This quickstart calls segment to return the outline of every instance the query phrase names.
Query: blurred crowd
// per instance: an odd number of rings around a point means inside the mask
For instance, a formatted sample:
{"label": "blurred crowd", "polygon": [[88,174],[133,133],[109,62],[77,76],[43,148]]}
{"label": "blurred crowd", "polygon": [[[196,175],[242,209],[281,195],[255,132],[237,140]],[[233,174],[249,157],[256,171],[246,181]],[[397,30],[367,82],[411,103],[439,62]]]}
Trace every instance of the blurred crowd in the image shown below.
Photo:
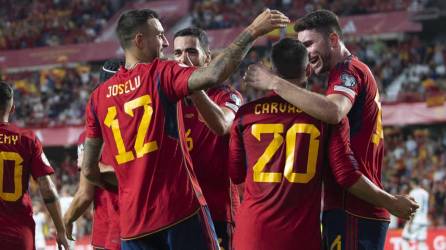
{"label": "blurred crowd", "polygon": [[429,215],[432,226],[442,226],[446,225],[446,183],[445,179],[446,175],[446,130],[442,125],[435,126],[412,128],[385,128],[385,152],[383,174],[383,180],[384,188],[393,193],[409,193],[409,181],[415,177],[421,180],[421,185],[430,193],[429,210]]}
{"label": "blurred crowd", "polygon": [[0,50],[13,49],[18,49],[89,42],[94,40],[107,23],[107,22],[123,4],[124,0],[97,0],[93,1],[77,0],[4,0],[0,9]]}
{"label": "blurred crowd", "polygon": [[385,0],[344,0],[340,1],[326,0],[232,0],[192,0],[193,24],[202,28],[209,29],[218,29],[244,25],[266,7],[273,9],[278,9],[284,12],[293,20],[310,12],[319,9],[330,9],[340,16],[362,14],[367,14],[381,12],[400,11],[404,10],[413,11],[419,11],[432,6],[437,6],[437,0],[395,0],[391,1]]}

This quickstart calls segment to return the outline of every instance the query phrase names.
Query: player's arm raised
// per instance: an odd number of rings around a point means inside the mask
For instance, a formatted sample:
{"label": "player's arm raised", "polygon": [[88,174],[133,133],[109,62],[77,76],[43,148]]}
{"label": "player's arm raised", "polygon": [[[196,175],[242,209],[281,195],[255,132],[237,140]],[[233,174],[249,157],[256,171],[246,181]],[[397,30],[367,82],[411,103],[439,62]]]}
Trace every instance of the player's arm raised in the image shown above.
{"label": "player's arm raised", "polygon": [[350,148],[349,136],[349,124],[345,117],[341,122],[333,127],[329,145],[329,163],[333,174],[338,184],[357,197],[375,206],[384,208],[394,215],[403,219],[407,220],[411,218],[418,207],[417,203],[407,196],[397,195],[391,195],[384,190],[377,186],[361,173],[358,167],[358,163],[355,158]]}
{"label": "player's arm raised", "polygon": [[311,116],[330,124],[337,124],[345,117],[352,107],[352,102],[345,96],[338,94],[332,94],[325,96],[307,90],[289,82],[288,81],[277,76],[261,65],[250,65],[245,74],[244,79],[247,84],[255,88],[263,90],[272,90],[288,102],[298,107]]}
{"label": "player's arm raised", "polygon": [[258,16],[234,41],[206,67],[196,70],[189,79],[188,86],[190,91],[194,91],[208,88],[220,84],[228,78],[236,69],[248,52],[255,40],[259,37],[277,28],[285,27],[290,21],[288,17],[276,10],[271,10],[267,9]]}
{"label": "player's arm raised", "polygon": [[65,249],[69,249],[68,242],[65,233],[65,228],[62,219],[60,204],[58,199],[58,195],[56,189],[56,188],[49,175],[47,175],[37,178],[37,182],[39,187],[40,192],[46,207],[48,210],[56,229],[56,239],[59,249],[62,249],[62,245]]}

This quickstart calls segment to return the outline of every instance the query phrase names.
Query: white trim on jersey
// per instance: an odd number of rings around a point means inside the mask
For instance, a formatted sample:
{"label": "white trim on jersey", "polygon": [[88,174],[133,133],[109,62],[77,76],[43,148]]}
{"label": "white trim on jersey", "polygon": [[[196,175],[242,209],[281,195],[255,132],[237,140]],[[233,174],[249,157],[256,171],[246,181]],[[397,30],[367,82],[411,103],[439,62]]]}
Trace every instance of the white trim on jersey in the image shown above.
{"label": "white trim on jersey", "polygon": [[346,87],[337,85],[335,87],[334,85],[334,90],[337,91],[343,92],[349,95],[353,98],[356,96],[356,93],[352,90]]}

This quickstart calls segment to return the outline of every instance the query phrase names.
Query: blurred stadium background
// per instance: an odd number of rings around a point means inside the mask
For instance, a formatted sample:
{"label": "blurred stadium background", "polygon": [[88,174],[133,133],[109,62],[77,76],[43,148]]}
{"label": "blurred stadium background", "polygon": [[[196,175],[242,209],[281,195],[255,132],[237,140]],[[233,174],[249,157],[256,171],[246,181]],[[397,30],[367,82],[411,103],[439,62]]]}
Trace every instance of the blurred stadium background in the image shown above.
{"label": "blurred stadium background", "polygon": [[[78,181],[76,162],[76,141],[82,130],[84,108],[92,86],[98,83],[98,69],[106,59],[122,57],[122,52],[114,35],[115,24],[121,12],[131,8],[151,8],[159,13],[170,42],[174,32],[191,24],[208,30],[212,50],[217,51],[227,45],[249,21],[265,7],[282,10],[294,20],[310,11],[323,8],[332,10],[339,15],[349,49],[370,66],[379,85],[383,102],[383,123],[385,127],[385,151],[383,180],[387,190],[393,193],[408,193],[408,181],[413,176],[421,177],[423,184],[430,194],[430,226],[428,240],[429,249],[446,250],[446,125],[446,107],[445,102],[446,80],[446,1],[442,0],[207,0],[170,0],[148,1],[95,0],[2,0],[0,12],[0,78],[15,83],[15,97],[16,111],[12,119],[17,125],[33,128],[44,144],[46,153],[56,171],[56,180],[59,189],[74,194]],[[246,102],[263,94],[241,85],[241,77],[248,64],[260,62],[269,65],[268,53],[271,44],[282,36],[294,36],[291,26],[285,30],[274,32],[259,40],[242,64],[239,72],[229,80],[243,93]],[[78,221],[78,249],[90,249],[91,216],[89,212]],[[401,250],[400,238],[403,221],[393,220],[386,244],[386,249]],[[313,91],[324,92],[325,78],[312,78],[309,86]],[[52,241],[51,226],[48,222],[45,226],[45,236],[48,242]],[[54,244],[47,249],[56,249]],[[32,184],[31,193],[36,190]]]}

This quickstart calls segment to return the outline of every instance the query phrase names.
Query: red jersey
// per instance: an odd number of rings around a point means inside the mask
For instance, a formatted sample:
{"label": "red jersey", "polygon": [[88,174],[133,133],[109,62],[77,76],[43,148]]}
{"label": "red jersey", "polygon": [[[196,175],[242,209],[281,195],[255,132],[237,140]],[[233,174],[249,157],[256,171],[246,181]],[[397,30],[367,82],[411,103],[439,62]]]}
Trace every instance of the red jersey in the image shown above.
{"label": "red jersey", "polygon": [[184,131],[183,118],[179,100],[189,94],[188,87],[188,79],[195,69],[191,67],[184,67],[175,62],[156,59],[150,64],[139,63],[131,70],[122,68],[111,78],[101,85],[93,92],[87,105],[86,118],[86,138],[102,138],[108,146],[113,157],[113,166],[119,182],[119,209],[126,212],[120,214],[121,238],[126,239],[141,237],[174,225],[198,211],[200,202],[205,203],[199,187],[194,178],[189,155],[184,140]]}
{"label": "red jersey", "polygon": [[241,107],[236,117],[231,131],[229,163],[229,171],[231,178],[236,184],[245,182],[245,189],[243,201],[237,213],[234,240],[235,248],[246,250],[294,249],[298,246],[303,249],[312,250],[320,249],[321,244],[320,217],[323,168],[326,163],[326,146],[330,141],[330,154],[336,164],[331,166],[339,182],[344,186],[348,187],[355,183],[361,174],[354,166],[355,162],[351,158],[352,154],[348,147],[348,125],[346,121],[342,123],[329,135],[329,127],[322,122],[313,118],[287,102],[277,95],[272,95],[247,104]]}
{"label": "red jersey", "polygon": [[34,249],[34,229],[35,225],[32,216],[32,202],[28,192],[28,188],[30,176],[36,179],[40,177],[54,173],[43,151],[41,143],[32,131],[23,129],[7,123],[0,123],[0,226],[0,240],[2,243],[2,249],[12,249],[8,244],[12,246],[17,247],[19,243],[23,245],[19,248],[26,249]]}
{"label": "red jersey", "polygon": [[[91,243],[93,247],[115,250],[120,250],[119,223],[119,217],[118,194],[114,192],[97,187],[96,186],[94,191],[93,214],[93,219]],[[100,161],[107,165],[113,164],[109,161],[110,157],[103,157],[110,155],[107,145],[104,145]],[[79,158],[84,150],[85,130],[80,136],[78,140],[78,156]]]}
{"label": "red jersey", "polygon": [[[359,164],[359,168],[364,175],[375,184],[382,188],[381,177],[383,154],[383,140],[382,117],[381,107],[377,85],[373,75],[367,65],[358,60],[356,56],[350,56],[330,71],[328,85],[327,95],[334,94],[340,94],[349,98],[353,105],[348,115],[350,127],[350,134],[351,146],[355,157]],[[389,220],[389,213],[385,209],[376,207],[350,194],[347,190],[343,189],[336,184],[331,175],[326,180],[325,191],[326,195],[324,209],[327,210],[337,208],[342,208],[354,215],[367,218]]]}
{"label": "red jersey", "polygon": [[[186,135],[187,146],[191,156],[194,170],[210,211],[213,221],[223,221],[232,222],[231,207],[232,209],[231,198],[230,179],[227,170],[227,159],[228,153],[229,135],[218,136],[208,128],[198,111],[189,99],[183,100],[183,111]],[[228,86],[223,86],[209,89],[207,94],[211,100],[221,107],[227,108],[236,113],[242,102],[242,97],[238,91]]]}

